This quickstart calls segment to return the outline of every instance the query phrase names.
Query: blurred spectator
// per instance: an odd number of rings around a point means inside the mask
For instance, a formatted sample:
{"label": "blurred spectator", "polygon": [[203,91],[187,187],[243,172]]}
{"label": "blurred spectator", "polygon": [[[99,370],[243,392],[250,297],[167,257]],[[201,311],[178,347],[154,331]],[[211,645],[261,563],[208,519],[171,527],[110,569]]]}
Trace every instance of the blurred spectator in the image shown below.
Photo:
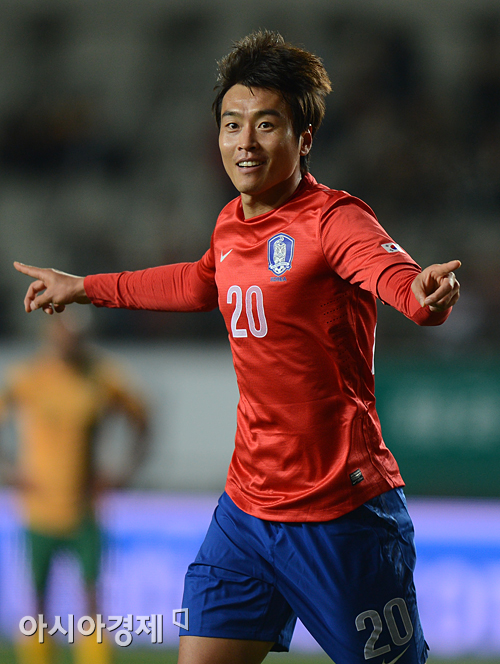
{"label": "blurred spectator", "polygon": [[[78,558],[84,582],[88,615],[93,616],[99,611],[96,590],[101,554],[101,538],[95,512],[96,501],[104,490],[127,485],[147,450],[147,412],[142,400],[130,390],[119,370],[109,361],[90,349],[84,338],[88,331],[74,311],[63,317],[56,317],[47,322],[44,329],[44,342],[38,353],[10,370],[0,400],[0,413],[5,423],[11,414],[18,429],[17,452],[15,463],[5,459],[3,465],[6,482],[17,489],[25,520],[27,548],[31,555],[31,564],[36,601],[35,611],[48,617],[47,592],[51,564],[58,551],[69,551]],[[97,468],[95,442],[99,428],[112,413],[122,413],[133,432],[132,450],[127,460],[127,466],[119,477],[107,477]],[[44,644],[39,644],[36,637],[20,637],[19,652],[21,664],[44,664],[51,661],[51,638],[47,637]],[[74,648],[75,660],[80,664],[103,664],[110,661],[107,646],[87,638],[76,642]],[[55,623],[52,616],[45,621]]]}

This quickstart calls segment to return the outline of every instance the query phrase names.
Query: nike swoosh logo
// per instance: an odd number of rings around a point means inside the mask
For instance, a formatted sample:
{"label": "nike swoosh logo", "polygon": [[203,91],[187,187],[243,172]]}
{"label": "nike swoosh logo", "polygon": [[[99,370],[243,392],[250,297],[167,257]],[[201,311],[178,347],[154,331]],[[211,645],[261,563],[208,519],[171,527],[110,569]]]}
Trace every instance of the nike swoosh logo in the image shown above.
{"label": "nike swoosh logo", "polygon": [[405,654],[409,647],[409,645],[405,650],[398,655],[395,659],[391,660],[391,662],[385,662],[385,657],[382,664],[394,664]]}
{"label": "nike swoosh logo", "polygon": [[225,255],[221,250],[220,262],[223,262],[228,255],[232,252],[232,249],[230,249]]}

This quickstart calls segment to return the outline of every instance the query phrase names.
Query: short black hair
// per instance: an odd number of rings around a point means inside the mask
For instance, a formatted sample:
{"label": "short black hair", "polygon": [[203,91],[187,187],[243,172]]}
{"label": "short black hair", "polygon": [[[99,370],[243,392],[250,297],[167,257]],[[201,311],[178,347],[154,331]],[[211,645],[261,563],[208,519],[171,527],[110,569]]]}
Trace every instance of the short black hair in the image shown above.
{"label": "short black hair", "polygon": [[[325,111],[325,97],[331,90],[331,82],[320,58],[309,52],[286,42],[279,33],[259,30],[234,43],[231,51],[218,62],[218,80],[215,88],[217,92],[212,108],[217,124],[220,130],[222,100],[229,89],[238,83],[249,88],[255,87],[273,90],[280,93],[291,110],[294,133],[298,137],[310,127],[313,137],[321,124]],[[308,170],[309,155],[301,156],[301,171],[305,174]]]}

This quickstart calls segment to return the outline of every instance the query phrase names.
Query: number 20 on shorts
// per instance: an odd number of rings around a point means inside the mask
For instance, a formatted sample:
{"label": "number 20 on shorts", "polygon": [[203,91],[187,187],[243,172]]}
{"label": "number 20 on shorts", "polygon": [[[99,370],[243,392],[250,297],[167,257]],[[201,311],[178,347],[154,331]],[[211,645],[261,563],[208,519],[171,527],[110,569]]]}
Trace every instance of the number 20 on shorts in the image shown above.
{"label": "number 20 on shorts", "polygon": [[[391,638],[395,646],[403,646],[410,641],[413,634],[413,626],[411,620],[405,601],[401,598],[395,598],[386,604],[383,611],[383,616]],[[364,653],[365,659],[368,660],[391,651],[391,646],[387,644],[376,648],[376,644],[383,630],[384,626],[382,618],[376,610],[368,610],[361,613],[356,617],[355,624],[358,631],[363,631],[368,628],[367,621],[372,624],[373,628],[369,637],[365,644]],[[399,612],[404,634],[400,633],[394,614],[394,610],[397,606]]]}

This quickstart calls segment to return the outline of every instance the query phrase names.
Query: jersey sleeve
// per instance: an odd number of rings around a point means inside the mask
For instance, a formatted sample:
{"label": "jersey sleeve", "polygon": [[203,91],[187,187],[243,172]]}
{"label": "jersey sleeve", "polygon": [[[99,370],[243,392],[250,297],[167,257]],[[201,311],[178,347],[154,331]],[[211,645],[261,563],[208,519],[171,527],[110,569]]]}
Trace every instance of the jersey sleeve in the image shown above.
{"label": "jersey sleeve", "polygon": [[377,285],[380,275],[390,266],[400,264],[412,265],[420,271],[418,264],[390,237],[380,224],[372,210],[360,200],[347,194],[324,209],[321,220],[320,234],[324,255],[331,268],[343,279],[377,295]]}
{"label": "jersey sleeve", "polygon": [[380,277],[377,286],[378,295],[381,301],[394,307],[415,323],[422,326],[434,326],[442,324],[447,319],[451,312],[451,307],[443,312],[439,311],[432,311],[428,306],[422,307],[415,296],[412,290],[411,285],[416,276],[421,272],[413,265],[393,265],[386,269]]}
{"label": "jersey sleeve", "polygon": [[99,307],[137,309],[156,311],[209,311],[217,307],[218,301],[212,248],[199,261],[192,263],[178,263],[129,272],[89,275],[84,279],[84,287],[87,295],[93,304]]}
{"label": "jersey sleeve", "polygon": [[339,276],[371,292],[383,302],[392,306],[419,325],[426,326],[439,325],[445,321],[451,312],[451,308],[444,312],[432,312],[429,307],[422,308],[413,293],[411,285],[416,276],[421,272],[420,266],[390,237],[379,223],[371,209],[359,199],[346,195],[328,208],[323,216],[320,230],[325,258]]}

